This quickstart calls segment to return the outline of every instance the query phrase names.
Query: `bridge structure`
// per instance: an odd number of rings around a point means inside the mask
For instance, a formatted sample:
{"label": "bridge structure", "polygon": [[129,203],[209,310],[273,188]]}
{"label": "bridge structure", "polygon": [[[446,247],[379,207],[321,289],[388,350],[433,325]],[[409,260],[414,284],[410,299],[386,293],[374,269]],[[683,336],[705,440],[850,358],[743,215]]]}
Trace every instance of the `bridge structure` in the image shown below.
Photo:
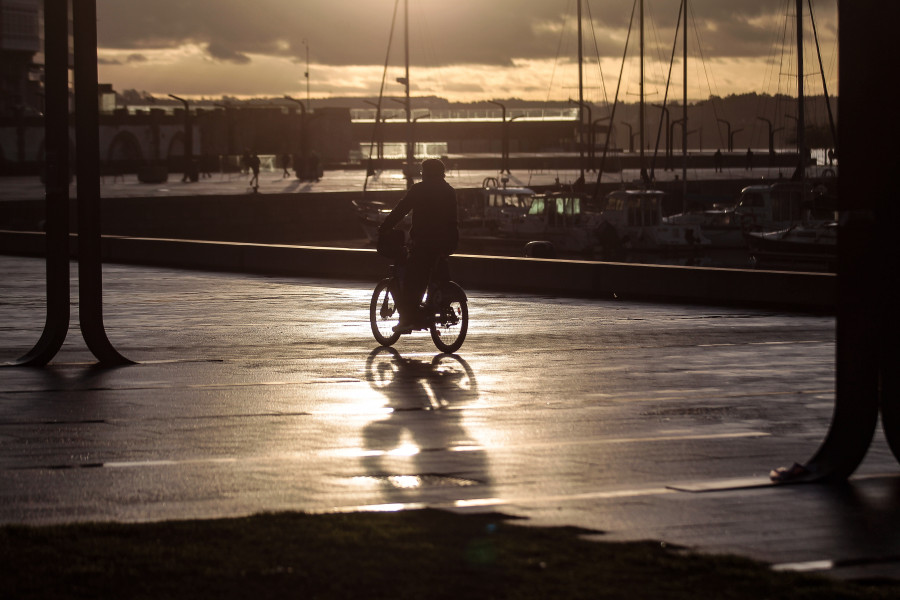
{"label": "bridge structure", "polygon": [[[333,167],[357,164],[370,156],[370,146],[377,143],[378,149],[371,152],[373,157],[381,156],[390,164],[405,156],[406,117],[388,110],[376,129],[374,115],[367,115],[366,111],[324,107],[300,115],[294,106],[280,105],[211,106],[207,103],[187,106],[188,120],[185,108],[142,106],[116,109],[99,115],[99,148],[101,164],[109,173],[122,172],[134,173],[147,164],[164,164],[172,171],[182,171],[186,138],[191,138],[190,155],[198,157],[206,171],[235,170],[241,167],[240,156],[250,152],[277,157],[315,153],[322,163]],[[517,111],[506,121],[486,111],[415,112],[417,157],[457,154],[491,154],[490,160],[498,162],[505,135],[513,153],[572,155],[564,159],[570,162],[577,149],[577,112],[561,109]],[[44,118],[39,116],[19,116],[0,119],[0,172],[22,174],[39,172],[45,159],[46,149]],[[77,146],[72,124],[69,137],[73,153]],[[513,128],[507,127],[514,118],[517,125]],[[186,136],[186,127],[190,127],[191,136]]]}

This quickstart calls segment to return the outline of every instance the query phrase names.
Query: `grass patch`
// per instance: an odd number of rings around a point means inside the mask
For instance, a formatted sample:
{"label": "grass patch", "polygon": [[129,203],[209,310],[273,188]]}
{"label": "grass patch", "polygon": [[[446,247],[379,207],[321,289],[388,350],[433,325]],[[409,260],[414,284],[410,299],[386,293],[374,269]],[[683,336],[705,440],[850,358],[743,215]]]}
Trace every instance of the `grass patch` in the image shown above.
{"label": "grass patch", "polygon": [[264,514],[246,518],[133,524],[80,524],[42,527],[0,526],[0,597],[21,600],[36,598],[214,598],[218,599],[313,598],[469,599],[474,598],[603,598],[635,600],[644,598],[789,599],[872,598],[900,598],[900,586],[868,587],[815,576],[772,572],[763,564],[736,557],[702,556],[683,552],[654,543],[601,543],[582,540],[578,529],[521,527],[499,514],[462,515],[434,510],[398,512],[312,515],[297,513]]}

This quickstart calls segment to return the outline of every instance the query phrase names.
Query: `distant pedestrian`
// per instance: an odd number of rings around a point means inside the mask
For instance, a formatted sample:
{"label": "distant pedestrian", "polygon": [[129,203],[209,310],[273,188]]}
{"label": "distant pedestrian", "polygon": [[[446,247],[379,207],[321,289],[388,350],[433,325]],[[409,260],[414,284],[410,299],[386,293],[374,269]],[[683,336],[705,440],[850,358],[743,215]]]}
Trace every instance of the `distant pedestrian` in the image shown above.
{"label": "distant pedestrian", "polygon": [[201,178],[211,179],[212,176],[210,166],[213,159],[209,156],[205,154],[201,156],[199,165],[200,169],[200,174]]}
{"label": "distant pedestrian", "polygon": [[313,153],[310,159],[311,180],[313,178],[316,182],[320,181],[321,173],[320,162],[318,154]]}
{"label": "distant pedestrian", "polygon": [[714,156],[714,162],[715,172],[722,172],[723,156],[721,150],[718,148]]}
{"label": "distant pedestrian", "polygon": [[249,160],[249,165],[252,172],[252,177],[250,181],[250,187],[253,187],[254,192],[258,191],[259,183],[260,159],[257,153],[254,152]]}
{"label": "distant pedestrian", "polygon": [[290,173],[289,169],[290,163],[290,154],[286,153],[282,155],[281,159],[283,170],[283,178],[287,178],[290,177]]}
{"label": "distant pedestrian", "polygon": [[752,150],[749,147],[746,154],[746,170],[752,170],[753,154]]}

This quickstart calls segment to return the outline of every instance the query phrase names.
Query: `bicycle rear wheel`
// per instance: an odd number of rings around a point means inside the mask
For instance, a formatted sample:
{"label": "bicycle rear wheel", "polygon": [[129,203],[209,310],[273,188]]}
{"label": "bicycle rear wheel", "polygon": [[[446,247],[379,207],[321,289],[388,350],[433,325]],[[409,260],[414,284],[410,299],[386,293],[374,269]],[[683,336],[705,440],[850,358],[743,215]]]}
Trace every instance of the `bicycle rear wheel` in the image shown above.
{"label": "bicycle rear wheel", "polygon": [[393,327],[399,323],[399,314],[392,289],[393,278],[385,278],[378,283],[374,289],[370,304],[370,323],[372,332],[378,343],[384,346],[391,346],[400,338],[400,334],[393,331]]}
{"label": "bicycle rear wheel", "polygon": [[434,320],[430,327],[430,331],[432,339],[437,348],[445,353],[453,353],[461,347],[466,337],[468,326],[468,312],[467,299],[465,293],[459,285],[453,282],[447,282],[442,288]]}

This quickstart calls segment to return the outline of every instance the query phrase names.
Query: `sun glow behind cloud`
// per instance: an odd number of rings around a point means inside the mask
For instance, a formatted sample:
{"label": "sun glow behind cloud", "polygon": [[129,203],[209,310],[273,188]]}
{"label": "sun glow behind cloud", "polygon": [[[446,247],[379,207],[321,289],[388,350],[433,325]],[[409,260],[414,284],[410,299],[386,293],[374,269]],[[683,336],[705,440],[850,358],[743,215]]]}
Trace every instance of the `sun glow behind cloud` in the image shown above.
{"label": "sun glow behind cloud", "polygon": [[[262,2],[279,16],[268,21],[233,0],[215,4],[215,16],[199,20],[195,14],[208,0],[199,0],[193,8],[167,0],[152,5],[138,4],[136,0],[100,0],[100,25],[107,28],[101,39],[101,79],[119,90],[136,89],[159,95],[174,93],[184,97],[275,97],[306,94],[305,52],[311,49],[310,92],[315,98],[378,95],[393,3],[358,5],[343,17],[343,26],[328,25],[350,0],[335,0],[333,9],[318,0],[308,0],[299,18],[293,6],[274,0]],[[439,96],[455,101],[515,98],[543,101],[577,97],[574,26],[572,1],[501,0],[489,6],[465,0],[450,13],[428,0],[410,0],[411,13],[412,91],[415,96]],[[762,8],[751,9],[749,1],[729,4],[729,10],[697,1],[691,4],[704,51],[704,72],[694,78],[688,93],[691,98],[757,91],[772,93],[782,90],[765,88],[774,78],[765,65],[777,62],[769,48],[787,28],[774,0],[756,0]],[[585,99],[595,104],[613,98],[633,0],[590,0],[594,27],[585,27]],[[647,0],[662,23],[656,23],[653,37],[665,48],[648,53],[649,82],[657,87],[665,80],[676,14],[661,0]],[[385,94],[403,94],[395,78],[401,76],[402,36],[396,31]],[[833,47],[836,30],[831,0],[818,3],[819,37]],[[624,91],[636,88],[636,69],[629,67],[620,98],[632,101]],[[632,33],[629,54],[636,54],[636,33]],[[826,60],[836,52],[825,49]],[[698,42],[692,31],[690,44]]]}
{"label": "sun glow behind cloud", "polygon": [[[101,51],[100,77],[102,81],[113,82],[118,90],[135,89],[163,97],[170,93],[189,98],[218,98],[225,95],[238,98],[296,96],[305,95],[305,65],[287,58],[251,54],[251,64],[212,60],[199,45],[186,45],[171,49],[142,51],[138,54],[130,51]],[[541,101],[577,98],[577,67],[570,61],[558,64],[552,60],[518,59],[510,66],[461,65],[413,69],[411,73],[413,96],[439,96],[452,101],[471,101],[510,98]],[[310,68],[310,86],[312,95],[317,98],[378,95],[381,77],[381,70],[367,65],[333,66],[312,64]],[[709,66],[717,73],[715,89],[700,89],[699,84],[690,91],[691,98],[704,98],[711,94],[725,95],[746,92],[746,79],[764,81],[769,67],[763,62],[744,59],[716,59]],[[597,104],[612,100],[620,65],[611,59],[602,62],[603,82],[597,64],[585,67],[585,100]],[[650,75],[647,85],[648,94],[659,94],[665,79],[665,66],[650,64],[646,70]],[[637,89],[633,64],[626,72],[620,99],[632,101]],[[400,97],[404,88],[395,81],[398,71],[388,76],[384,95]]]}

